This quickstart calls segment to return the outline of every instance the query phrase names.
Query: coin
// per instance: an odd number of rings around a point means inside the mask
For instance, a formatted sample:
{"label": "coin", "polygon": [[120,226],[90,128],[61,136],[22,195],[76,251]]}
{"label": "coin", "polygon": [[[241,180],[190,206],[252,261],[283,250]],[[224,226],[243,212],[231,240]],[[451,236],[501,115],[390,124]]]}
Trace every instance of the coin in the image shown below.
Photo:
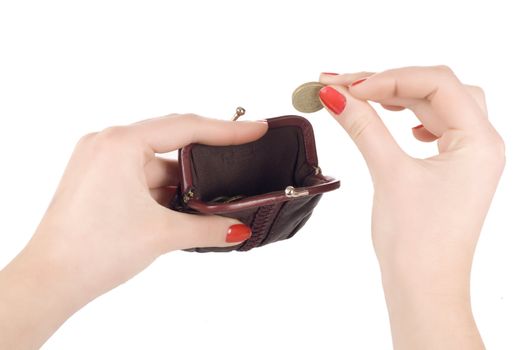
{"label": "coin", "polygon": [[325,85],[318,82],[309,82],[304,84],[303,84],[296,88],[292,95],[292,103],[295,109],[301,112],[306,113],[312,113],[320,110],[324,107],[319,98],[319,92]]}

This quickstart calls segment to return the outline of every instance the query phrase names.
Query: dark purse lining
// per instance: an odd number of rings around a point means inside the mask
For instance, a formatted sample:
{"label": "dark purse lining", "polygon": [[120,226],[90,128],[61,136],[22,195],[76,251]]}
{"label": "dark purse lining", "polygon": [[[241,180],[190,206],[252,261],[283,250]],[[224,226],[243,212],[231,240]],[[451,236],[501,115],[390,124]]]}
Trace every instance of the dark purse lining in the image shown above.
{"label": "dark purse lining", "polygon": [[[251,227],[252,235],[249,239],[235,246],[198,248],[190,249],[199,252],[222,251],[244,251],[291,237],[305,224],[323,193],[337,189],[340,181],[323,175],[318,167],[313,131],[309,122],[302,117],[290,115],[268,119],[269,130],[261,139],[244,145],[224,146],[209,146],[193,144],[183,148],[179,154],[181,187],[172,207],[182,212],[221,215],[234,218]],[[287,186],[294,186],[300,192],[284,192]]]}
{"label": "dark purse lining", "polygon": [[313,170],[306,160],[304,141],[301,128],[293,126],[285,126],[271,129],[260,139],[247,144],[231,146],[210,146],[197,144],[193,146],[191,154],[193,183],[196,196],[206,203],[220,196],[230,197],[239,196],[247,197],[282,190],[289,186],[299,187],[307,185],[307,178]]}

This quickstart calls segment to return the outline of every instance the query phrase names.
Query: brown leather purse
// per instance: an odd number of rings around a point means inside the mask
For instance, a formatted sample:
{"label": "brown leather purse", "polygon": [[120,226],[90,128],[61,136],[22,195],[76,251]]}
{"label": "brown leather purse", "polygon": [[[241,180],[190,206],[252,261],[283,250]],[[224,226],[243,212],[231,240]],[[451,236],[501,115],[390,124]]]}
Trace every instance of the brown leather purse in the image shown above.
{"label": "brown leather purse", "polygon": [[250,143],[232,146],[210,146],[199,144],[188,145],[179,151],[180,176],[181,184],[170,208],[175,210],[189,213],[214,214],[235,218],[252,228],[252,237],[239,245],[230,247],[196,248],[191,250],[200,252],[221,251],[245,251],[294,236],[310,217],[322,194],[339,188],[341,182],[322,174],[318,164],[313,130],[311,124],[303,117],[292,115],[267,119],[269,129],[262,138]]}

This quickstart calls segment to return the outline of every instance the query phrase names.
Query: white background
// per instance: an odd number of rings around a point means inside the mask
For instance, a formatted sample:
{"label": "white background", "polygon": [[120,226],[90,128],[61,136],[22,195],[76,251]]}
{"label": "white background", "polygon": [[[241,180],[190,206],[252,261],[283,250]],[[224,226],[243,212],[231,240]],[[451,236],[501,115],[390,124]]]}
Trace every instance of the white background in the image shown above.
{"label": "white background", "polygon": [[[229,118],[239,104],[247,109],[246,119],[258,119],[293,113],[290,97],[295,87],[306,81],[316,80],[320,71],[348,72],[366,70],[377,71],[400,66],[448,64],[464,82],[482,86],[486,92],[491,119],[506,141],[508,163],[479,242],[473,268],[472,295],[474,312],[486,345],[493,349],[525,349],[524,225],[523,114],[524,69],[523,36],[525,29],[520,2],[414,1],[351,1],[281,2],[201,1],[77,1],[1,1],[0,6],[0,186],[0,267],[8,263],[30,238],[46,208],[77,139],[87,132],[174,112],[192,112],[216,118]],[[307,349],[386,349],[391,347],[388,319],[370,236],[371,185],[365,163],[347,136],[325,111],[308,116],[315,128],[322,171],[343,180],[341,190],[325,195],[310,222],[294,239],[242,254],[201,254],[178,252],[165,255],[133,280],[99,298],[75,315],[50,339],[43,349]],[[418,124],[411,114],[379,111],[404,149],[417,157],[435,153],[435,146],[414,141],[409,128]]]}

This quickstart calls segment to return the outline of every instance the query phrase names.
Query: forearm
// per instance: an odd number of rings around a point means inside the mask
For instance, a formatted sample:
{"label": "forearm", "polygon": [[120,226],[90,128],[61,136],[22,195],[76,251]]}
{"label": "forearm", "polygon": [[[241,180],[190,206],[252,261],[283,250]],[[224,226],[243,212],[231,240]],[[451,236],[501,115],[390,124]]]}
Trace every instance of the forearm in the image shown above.
{"label": "forearm", "polygon": [[0,349],[39,349],[45,342],[83,303],[75,297],[74,286],[71,280],[67,276],[59,261],[54,261],[52,257],[34,253],[31,248],[27,248],[0,272]]}
{"label": "forearm", "polygon": [[469,271],[454,270],[432,269],[425,271],[425,266],[419,266],[400,269],[391,266],[383,268],[383,285],[390,318],[394,349],[485,349],[478,331],[472,314],[469,291]]}

